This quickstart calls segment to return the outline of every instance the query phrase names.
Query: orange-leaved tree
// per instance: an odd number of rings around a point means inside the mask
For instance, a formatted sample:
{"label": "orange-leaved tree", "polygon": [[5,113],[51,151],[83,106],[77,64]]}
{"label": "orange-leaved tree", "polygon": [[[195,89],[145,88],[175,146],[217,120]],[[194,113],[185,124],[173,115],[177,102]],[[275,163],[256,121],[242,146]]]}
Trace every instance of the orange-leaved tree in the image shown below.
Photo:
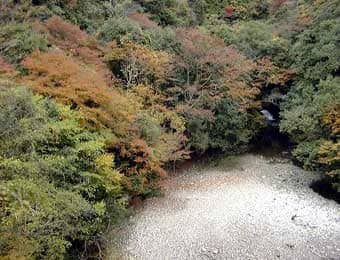
{"label": "orange-leaved tree", "polygon": [[171,59],[170,55],[162,51],[153,51],[143,46],[133,43],[126,43],[119,47],[113,46],[112,50],[107,54],[106,59],[115,75],[117,75],[123,80],[127,87],[140,84],[149,84],[154,86],[158,86],[167,80],[171,71]]}
{"label": "orange-leaved tree", "polygon": [[7,63],[0,55],[0,74],[11,74],[15,72],[15,69],[11,64]]}
{"label": "orange-leaved tree", "polygon": [[145,141],[140,138],[130,138],[124,139],[119,142],[115,142],[109,145],[109,151],[115,153],[115,163],[120,166],[121,173],[124,173],[123,184],[124,187],[132,197],[137,196],[147,196],[152,194],[159,189],[158,182],[160,178],[165,176],[166,172],[161,167],[157,161],[152,157],[152,151]]}
{"label": "orange-leaved tree", "polygon": [[79,27],[64,20],[58,16],[53,16],[46,21],[42,23],[35,23],[35,28],[38,30],[47,34],[49,43],[61,49],[65,52],[70,54],[89,66],[90,66],[104,77],[106,78],[109,83],[112,77],[110,71],[106,65],[103,58],[107,50],[107,46],[100,45],[94,37],[89,35],[84,31],[82,31]]}
{"label": "orange-leaved tree", "polygon": [[57,100],[70,105],[74,108],[80,109],[84,114],[90,124],[95,127],[110,128],[116,135],[122,135],[126,134],[126,130],[138,107],[133,101],[129,99],[117,90],[108,86],[105,79],[93,69],[81,63],[59,50],[52,50],[48,52],[35,52],[21,63],[29,71],[28,75],[23,77],[22,82],[37,92],[41,94],[53,97]]}
{"label": "orange-leaved tree", "polygon": [[190,103],[195,102],[204,96],[209,96],[216,100],[222,98],[227,95],[232,97],[235,101],[239,102],[241,108],[247,108],[245,101],[259,93],[259,89],[251,84],[252,75],[256,69],[256,63],[246,58],[235,49],[229,46],[226,46],[223,40],[204,32],[202,32],[197,29],[179,29],[177,32],[177,38],[181,45],[181,52],[177,54],[176,65],[178,75],[182,75],[178,81],[182,84],[181,89],[185,101]]}

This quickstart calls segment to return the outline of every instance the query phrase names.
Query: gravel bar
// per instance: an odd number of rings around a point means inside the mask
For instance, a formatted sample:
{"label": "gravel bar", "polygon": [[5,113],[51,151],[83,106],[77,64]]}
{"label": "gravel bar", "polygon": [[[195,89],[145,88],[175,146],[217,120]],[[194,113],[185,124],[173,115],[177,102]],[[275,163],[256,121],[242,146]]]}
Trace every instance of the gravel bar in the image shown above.
{"label": "gravel bar", "polygon": [[204,167],[196,166],[180,175],[167,179],[165,186],[164,196],[150,199],[125,223],[120,232],[118,247],[120,254],[119,259],[163,260],[172,259],[299,259],[303,260],[324,259],[340,259],[340,205],[333,201],[325,199],[310,189],[309,184],[319,178],[317,174],[304,171],[287,160],[277,159],[251,154],[228,157],[209,163]]}

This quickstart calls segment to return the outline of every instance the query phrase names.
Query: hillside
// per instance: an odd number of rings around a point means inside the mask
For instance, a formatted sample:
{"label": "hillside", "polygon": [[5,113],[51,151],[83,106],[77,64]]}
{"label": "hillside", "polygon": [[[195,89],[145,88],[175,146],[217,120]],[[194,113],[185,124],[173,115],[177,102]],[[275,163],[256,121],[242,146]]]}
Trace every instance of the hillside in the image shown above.
{"label": "hillside", "polygon": [[129,206],[133,201],[160,195],[159,181],[167,176],[167,171],[174,168],[181,162],[211,154],[239,154],[257,146],[269,128],[291,145],[293,158],[303,168],[324,173],[325,181],[340,193],[340,0],[122,0],[2,0],[0,7],[0,259],[76,259],[100,255],[105,248],[105,234],[129,214]]}

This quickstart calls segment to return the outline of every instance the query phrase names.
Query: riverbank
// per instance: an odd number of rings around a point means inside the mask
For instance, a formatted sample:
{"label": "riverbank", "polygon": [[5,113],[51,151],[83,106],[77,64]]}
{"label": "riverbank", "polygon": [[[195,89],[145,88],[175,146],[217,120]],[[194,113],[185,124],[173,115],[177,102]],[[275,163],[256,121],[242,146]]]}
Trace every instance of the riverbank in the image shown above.
{"label": "riverbank", "polygon": [[121,227],[119,239],[115,247],[121,252],[120,259],[309,259],[338,259],[340,255],[340,205],[333,201],[325,199],[308,188],[310,184],[318,179],[317,175],[305,171],[295,166],[288,160],[252,154],[229,157],[209,163],[205,166],[196,165],[182,174],[168,179],[164,186],[164,197],[150,199]]}

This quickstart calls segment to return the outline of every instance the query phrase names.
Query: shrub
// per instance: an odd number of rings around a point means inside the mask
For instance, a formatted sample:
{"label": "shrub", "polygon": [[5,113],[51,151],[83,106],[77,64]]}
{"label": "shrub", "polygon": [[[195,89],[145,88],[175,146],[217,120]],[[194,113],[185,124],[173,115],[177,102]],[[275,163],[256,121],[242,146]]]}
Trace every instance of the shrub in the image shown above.
{"label": "shrub", "polygon": [[339,188],[339,174],[337,170],[339,167],[339,124],[338,119],[340,100],[339,77],[330,77],[325,80],[321,80],[319,84],[313,86],[307,83],[299,85],[290,91],[287,101],[283,104],[283,111],[281,112],[282,122],[280,126],[281,130],[289,134],[293,140],[297,142],[297,147],[292,154],[307,168],[312,169],[319,169],[326,173],[337,189]]}
{"label": "shrub", "polygon": [[265,18],[268,14],[268,1],[266,0],[227,0],[223,2],[226,2],[225,6],[227,7],[231,7],[233,11],[232,19],[247,19],[254,18],[252,19]]}
{"label": "shrub", "polygon": [[0,33],[0,54],[4,56],[9,62],[13,63],[17,63],[36,50],[47,50],[48,41],[46,35],[34,31],[30,25],[20,24],[10,24],[2,27]]}
{"label": "shrub", "polygon": [[193,18],[192,11],[189,6],[188,1],[184,0],[164,0],[162,1],[153,0],[149,1],[141,1],[142,6],[149,12],[153,14],[153,19],[157,22],[162,25],[166,25],[185,26],[192,24]]}
{"label": "shrub", "polygon": [[329,179],[333,185],[335,189],[339,192],[340,182],[339,173],[338,169],[340,164],[340,144],[338,140],[336,141],[327,140],[323,139],[318,139],[320,140],[302,142],[297,145],[293,152],[294,157],[303,165],[306,169],[313,170],[317,169],[322,171],[326,174],[325,177]]}
{"label": "shrub", "polygon": [[207,151],[210,147],[211,141],[209,135],[209,120],[206,118],[202,116],[194,116],[192,117],[187,119],[187,131],[189,135],[188,146],[188,148],[195,152],[195,153],[202,154]]}
{"label": "shrub", "polygon": [[27,90],[23,88],[9,88],[0,90],[0,120],[1,124],[0,145],[0,221],[1,225],[0,236],[0,252],[1,257],[17,258],[61,259],[67,256],[72,245],[75,250],[77,245],[99,243],[103,231],[111,223],[115,222],[124,214],[126,197],[122,190],[121,181],[122,175],[113,168],[113,156],[105,151],[105,138],[99,134],[88,131],[81,127],[82,115],[65,107],[52,102],[39,96],[34,96]]}
{"label": "shrub", "polygon": [[63,20],[62,18],[57,16],[53,16],[41,24],[35,26],[40,28],[39,29],[47,34],[49,42],[54,45],[63,50],[64,52],[72,55],[91,67],[102,77],[107,79],[108,83],[111,83],[112,76],[103,59],[105,48],[99,45],[96,39],[80,29],[79,27]]}
{"label": "shrub", "polygon": [[325,140],[316,140],[318,141],[314,141],[310,142],[310,141],[299,143],[297,147],[295,148],[293,152],[293,156],[307,169],[311,170],[320,167],[320,165],[318,162],[318,155],[321,143]]}
{"label": "shrub", "polygon": [[199,24],[199,25],[203,23],[207,15],[208,14],[210,13],[209,10],[207,12],[208,6],[207,1],[205,0],[197,0],[195,1],[189,1],[189,4],[193,12],[193,20],[194,24]]}
{"label": "shrub", "polygon": [[114,9],[110,1],[95,0],[69,1],[47,1],[47,6],[50,11],[55,15],[62,17],[67,20],[83,29],[90,33],[96,32],[101,25],[105,22],[105,20],[112,16],[114,12]]}
{"label": "shrub", "polygon": [[236,152],[241,150],[239,149],[246,145],[252,136],[251,130],[247,128],[247,119],[246,115],[239,112],[236,106],[230,99],[224,98],[217,105],[214,112],[215,114],[215,118],[214,122],[210,124],[209,128],[209,136],[211,140],[211,147],[220,149],[225,152]]}
{"label": "shrub", "polygon": [[151,29],[158,28],[158,24],[153,21],[149,19],[148,15],[143,13],[137,12],[135,12],[128,15],[129,19],[135,22],[141,26],[141,28],[146,29]]}
{"label": "shrub", "polygon": [[320,79],[325,79],[330,75],[336,75],[340,69],[340,57],[339,51],[340,45],[339,41],[340,33],[340,22],[337,18],[333,20],[327,20],[320,23],[313,24],[310,28],[303,32],[298,38],[291,51],[291,54],[294,59],[294,68],[300,73],[303,78],[316,82]]}
{"label": "shrub", "polygon": [[0,75],[3,74],[11,74],[15,72],[15,70],[13,66],[9,64],[0,56]]}
{"label": "shrub", "polygon": [[164,28],[156,27],[158,28],[149,29],[145,31],[143,36],[142,43],[147,46],[151,49],[157,51],[166,51],[169,53],[174,53],[178,51],[180,46],[179,45],[178,41],[177,41],[175,32],[169,27]]}
{"label": "shrub", "polygon": [[258,58],[269,57],[277,61],[284,61],[287,56],[288,47],[288,43],[283,39],[273,33],[273,28],[269,25],[265,23],[257,21],[251,21],[243,23],[236,29],[237,33],[233,43],[238,49],[248,57],[253,58]]}
{"label": "shrub", "polygon": [[235,49],[226,46],[222,40],[211,35],[200,31],[196,29],[179,29],[177,32],[177,38],[181,45],[181,46],[176,65],[176,69],[181,73],[183,78],[178,79],[184,84],[189,85],[194,85],[198,84],[203,86],[207,89],[209,88],[214,89],[220,94],[226,85],[232,86],[234,84],[241,83],[243,79],[241,75],[243,75],[250,71],[252,63],[248,60],[244,59]]}
{"label": "shrub", "polygon": [[107,20],[106,20],[104,24],[100,27],[97,33],[99,39],[105,42],[110,42],[114,40],[118,42],[133,41],[139,42],[143,37],[143,32],[141,27],[137,23],[126,17],[113,17]]}
{"label": "shrub", "polygon": [[215,99],[220,99],[226,95],[230,96],[233,100],[240,103],[240,108],[244,110],[248,109],[251,102],[255,99],[256,95],[260,92],[259,87],[251,84],[252,76],[256,70],[256,64],[242,55],[235,49],[231,47],[227,47],[222,40],[203,32],[193,29],[186,30],[182,29],[177,32],[178,41],[181,43],[181,51],[178,55],[175,65],[177,72],[177,83],[182,84],[181,94],[186,102],[190,102],[205,95],[209,95]]}
{"label": "shrub", "polygon": [[231,25],[220,19],[216,16],[210,16],[206,21],[204,24],[204,28],[205,28],[211,33],[222,39],[227,45],[231,45],[236,43],[237,41],[237,33],[232,25]]}
{"label": "shrub", "polygon": [[206,12],[208,14],[217,15],[218,17],[230,20],[244,20],[264,18],[268,15],[268,0],[205,0]]}
{"label": "shrub", "polygon": [[133,86],[129,91],[133,98],[143,105],[143,112],[137,116],[135,121],[131,130],[131,133],[135,138],[145,140],[150,150],[150,155],[157,164],[162,165],[186,159],[189,154],[185,146],[187,141],[185,134],[185,119],[179,115],[177,111],[163,105],[164,101],[164,96],[159,92],[150,86],[144,85]]}
{"label": "shrub", "polygon": [[79,46],[84,46],[90,42],[90,37],[83,31],[77,26],[65,21],[61,17],[53,16],[46,21],[43,25],[47,30],[49,37],[50,42],[64,49],[70,49],[75,48]]}
{"label": "shrub", "polygon": [[148,145],[152,145],[160,141],[160,138],[162,130],[160,126],[156,120],[152,117],[146,114],[142,114],[136,117],[136,127],[140,133],[140,137],[147,142]]}
{"label": "shrub", "polygon": [[114,133],[118,135],[122,135],[126,133],[126,129],[129,124],[129,118],[131,119],[137,106],[132,105],[132,101],[122,95],[116,90],[107,86],[106,80],[99,74],[88,67],[76,61],[71,57],[66,55],[60,51],[51,51],[46,53],[36,52],[24,60],[22,64],[30,73],[22,79],[29,87],[40,94],[51,96],[60,101],[70,105],[74,108],[80,109],[84,114],[89,124],[95,127],[109,128]]}
{"label": "shrub", "polygon": [[338,106],[340,98],[339,93],[340,93],[339,86],[339,78],[329,78],[314,86],[307,83],[301,83],[293,88],[288,95],[287,101],[283,105],[283,110],[281,113],[282,121],[280,127],[282,131],[288,133],[292,138],[298,142],[305,140],[316,140],[322,137],[327,137],[328,133],[324,131],[325,127],[322,123],[322,118],[334,107]]}
{"label": "shrub", "polygon": [[2,196],[0,197],[2,214],[1,221],[2,226],[0,244],[1,254],[11,259],[27,258],[54,259],[62,259],[66,256],[67,250],[71,245],[70,240],[79,238],[79,232],[85,233],[90,231],[90,224],[87,224],[86,215],[96,214],[93,207],[78,194],[74,192],[59,190],[47,181],[43,179],[30,179],[18,177],[0,185]]}
{"label": "shrub", "polygon": [[125,177],[123,179],[123,187],[132,197],[137,196],[142,196],[146,197],[159,192],[159,182],[160,178],[165,176],[166,173],[152,155],[152,150],[144,140],[136,138],[128,138],[110,146],[110,151],[112,151],[116,154],[115,159],[115,163],[120,166]]}
{"label": "shrub", "polygon": [[166,52],[158,51],[152,51],[145,47],[144,46],[132,43],[127,43],[119,48],[113,48],[111,52],[106,57],[107,60],[113,72],[123,80],[127,87],[131,87],[133,85],[144,84],[148,84],[157,86],[163,83],[167,80],[170,69],[170,56]]}

